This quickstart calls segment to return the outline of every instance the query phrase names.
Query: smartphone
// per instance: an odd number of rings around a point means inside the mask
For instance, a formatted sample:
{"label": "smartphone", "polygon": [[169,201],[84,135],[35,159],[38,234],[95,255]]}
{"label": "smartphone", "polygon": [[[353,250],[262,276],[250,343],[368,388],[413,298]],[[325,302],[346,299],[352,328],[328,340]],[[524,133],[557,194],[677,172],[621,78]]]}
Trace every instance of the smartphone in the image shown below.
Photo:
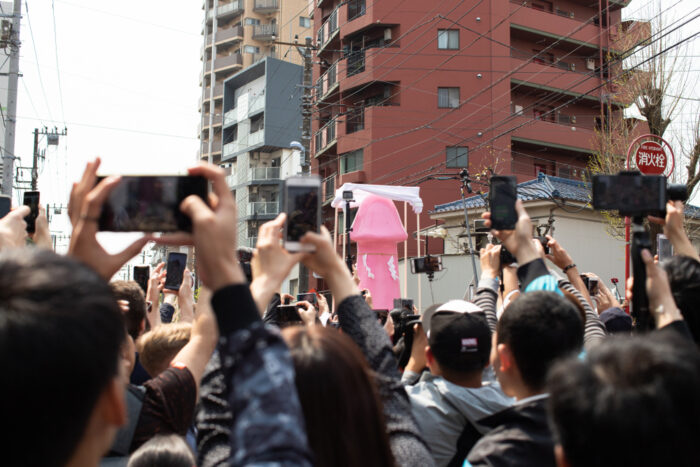
{"label": "smartphone", "polygon": [[492,176],[490,180],[489,201],[491,217],[491,228],[497,230],[513,230],[517,221],[518,216],[515,207],[517,197],[516,190],[516,178],[513,176]]}
{"label": "smartphone", "polygon": [[596,278],[590,277],[588,283],[588,290],[590,295],[595,295],[597,291],[599,280]]}
{"label": "smartphone", "polygon": [[139,284],[145,294],[147,293],[148,287],[148,283],[150,276],[150,265],[135,265],[133,268],[133,280]]}
{"label": "smartphone", "polygon": [[187,260],[187,253],[170,252],[168,256],[166,268],[166,279],[164,287],[166,289],[179,291],[182,282]]}
{"label": "smartphone", "polygon": [[278,305],[277,308],[278,313],[279,321],[284,324],[288,324],[301,323],[302,320],[296,305]]}
{"label": "smartphone", "polygon": [[25,217],[26,227],[26,231],[29,233],[35,233],[35,222],[39,213],[40,191],[25,191],[24,194],[23,204],[30,207],[30,214]]}
{"label": "smartphone", "polygon": [[206,204],[208,197],[208,183],[206,178],[199,176],[123,176],[119,184],[112,190],[103,206],[99,221],[99,230],[103,231],[126,232],[169,232],[182,231],[191,232],[192,226],[190,218],[180,211],[180,205],[184,199],[191,195],[198,195]]}
{"label": "smartphone", "polygon": [[317,298],[315,293],[299,293],[301,294],[297,294],[297,301],[307,301],[313,305],[316,306],[317,302]]}
{"label": "smartphone", "polygon": [[379,321],[383,325],[385,324],[388,318],[389,312],[389,310],[385,309],[376,309],[375,312]]}
{"label": "smartphone", "polygon": [[394,309],[397,310],[405,310],[409,311],[412,315],[413,311],[413,299],[397,298],[393,300]]}
{"label": "smartphone", "polygon": [[643,176],[637,172],[621,172],[617,175],[597,175],[593,177],[592,190],[592,203],[595,210],[617,210],[621,215],[628,216],[657,215],[665,213],[666,197],[666,178],[662,176],[648,175]]}
{"label": "smartphone", "polygon": [[411,258],[410,262],[412,274],[425,273],[431,273],[438,272],[443,270],[442,261],[442,256],[434,256],[425,256],[421,257]]}
{"label": "smartphone", "polygon": [[658,258],[659,262],[669,259],[673,256],[673,248],[670,242],[667,237],[663,234],[657,234],[657,250]]}
{"label": "smartphone", "polygon": [[287,215],[287,221],[285,227],[285,238],[284,245],[287,250],[292,252],[307,251],[314,251],[313,246],[301,244],[300,239],[307,231],[319,232],[321,223],[321,179],[317,176],[294,176],[288,178],[284,184],[284,195],[285,211]]}
{"label": "smartphone", "polygon": [[6,215],[10,212],[11,208],[11,197],[7,195],[0,195],[0,218],[4,217]]}

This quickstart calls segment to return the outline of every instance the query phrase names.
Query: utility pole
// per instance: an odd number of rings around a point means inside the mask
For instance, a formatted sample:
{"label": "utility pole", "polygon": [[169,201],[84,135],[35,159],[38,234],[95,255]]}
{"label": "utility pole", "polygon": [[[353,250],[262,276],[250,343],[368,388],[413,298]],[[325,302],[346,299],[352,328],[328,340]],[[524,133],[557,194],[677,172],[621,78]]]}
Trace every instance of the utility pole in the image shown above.
{"label": "utility pole", "polygon": [[34,129],[34,145],[31,178],[31,187],[32,191],[37,191],[38,173],[38,159],[40,156],[38,145],[39,137],[41,135],[47,136],[47,145],[57,145],[59,140],[60,136],[67,136],[67,130],[65,127],[60,133],[55,127],[51,131],[46,128],[38,129]]}
{"label": "utility pole", "polygon": [[8,80],[8,86],[7,115],[5,123],[4,148],[2,148],[3,162],[2,192],[7,195],[12,196],[14,165],[14,161],[17,157],[14,155],[15,139],[15,130],[17,99],[17,93],[19,69],[19,61],[21,6],[21,0],[14,0],[12,19],[12,27],[10,33],[9,48],[10,46],[10,68]]}

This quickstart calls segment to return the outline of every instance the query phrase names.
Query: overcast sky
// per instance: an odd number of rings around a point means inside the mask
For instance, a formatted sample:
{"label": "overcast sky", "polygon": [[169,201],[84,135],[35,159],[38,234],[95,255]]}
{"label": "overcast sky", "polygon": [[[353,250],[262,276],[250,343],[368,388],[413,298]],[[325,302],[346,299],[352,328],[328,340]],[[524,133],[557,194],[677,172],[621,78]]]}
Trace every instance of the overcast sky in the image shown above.
{"label": "overcast sky", "polygon": [[[40,181],[43,203],[65,203],[71,182],[79,177],[86,161],[98,155],[103,158],[103,173],[171,173],[182,170],[196,160],[199,88],[201,33],[203,17],[202,0],[123,0],[118,2],[98,0],[55,0],[55,42],[52,2],[48,0],[28,0],[29,15],[23,6],[21,33],[22,40],[17,124],[15,152],[26,166],[31,164],[33,129],[42,125],[68,127],[68,137],[62,139],[60,146],[49,148]],[[662,0],[669,22],[700,10],[698,0]],[[691,85],[686,91],[688,97],[700,99],[698,88],[700,41],[695,39],[690,46],[685,60],[693,60]],[[626,17],[644,18],[651,14],[648,1],[634,0],[626,10]],[[676,127],[686,126],[698,108],[698,102],[690,101],[677,120]],[[686,37],[700,30],[700,19],[680,31],[680,37]]]}

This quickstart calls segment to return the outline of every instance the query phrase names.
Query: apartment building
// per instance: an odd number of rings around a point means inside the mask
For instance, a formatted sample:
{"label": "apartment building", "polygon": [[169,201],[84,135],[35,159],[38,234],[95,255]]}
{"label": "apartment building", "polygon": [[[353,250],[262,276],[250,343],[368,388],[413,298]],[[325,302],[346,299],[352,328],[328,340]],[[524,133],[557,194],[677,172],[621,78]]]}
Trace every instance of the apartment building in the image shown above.
{"label": "apartment building", "polygon": [[[623,118],[622,109],[627,105],[613,81],[622,68],[619,59],[631,32],[648,39],[648,24],[621,21],[621,10],[630,0],[488,0],[426,2],[418,0],[317,0],[313,17],[318,49],[314,73],[317,84],[317,111],[313,127],[312,170],[324,177],[326,203],[336,188],[346,181],[395,185],[420,185],[426,211],[420,220],[423,227],[429,224],[428,212],[433,206],[459,199],[459,181],[446,179],[467,167],[472,176],[488,172],[517,175],[519,182],[535,178],[540,173],[580,180],[591,154],[591,143],[596,130],[608,125],[611,118]],[[324,215],[325,224],[333,228],[332,213],[327,209]],[[416,221],[409,215],[409,231],[415,231]],[[472,188],[483,191],[489,189],[475,181]],[[409,242],[409,255],[415,255],[415,242]],[[442,180],[428,179],[440,173]]]}
{"label": "apartment building", "polygon": [[286,60],[293,63],[302,63],[299,54],[289,46],[280,45],[275,42],[293,43],[297,37],[301,43],[312,33],[310,12],[307,0],[205,0],[203,4],[204,18],[202,25],[203,44],[201,49],[202,71],[200,78],[202,93],[199,106],[201,117],[198,133],[201,143],[196,158],[219,163],[222,157],[222,140],[224,81],[240,71],[269,56]]}

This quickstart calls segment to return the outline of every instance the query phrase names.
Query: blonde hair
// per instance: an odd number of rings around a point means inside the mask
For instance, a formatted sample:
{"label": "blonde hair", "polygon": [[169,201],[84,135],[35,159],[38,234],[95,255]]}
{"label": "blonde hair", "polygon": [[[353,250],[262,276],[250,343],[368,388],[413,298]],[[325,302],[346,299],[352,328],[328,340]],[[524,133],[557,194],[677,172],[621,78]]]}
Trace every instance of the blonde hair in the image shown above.
{"label": "blonde hair", "polygon": [[163,324],[142,335],[137,343],[137,349],[139,353],[139,360],[151,377],[155,377],[167,368],[172,360],[182,348],[186,345],[190,338],[192,325],[189,323],[171,323],[167,324]]}

